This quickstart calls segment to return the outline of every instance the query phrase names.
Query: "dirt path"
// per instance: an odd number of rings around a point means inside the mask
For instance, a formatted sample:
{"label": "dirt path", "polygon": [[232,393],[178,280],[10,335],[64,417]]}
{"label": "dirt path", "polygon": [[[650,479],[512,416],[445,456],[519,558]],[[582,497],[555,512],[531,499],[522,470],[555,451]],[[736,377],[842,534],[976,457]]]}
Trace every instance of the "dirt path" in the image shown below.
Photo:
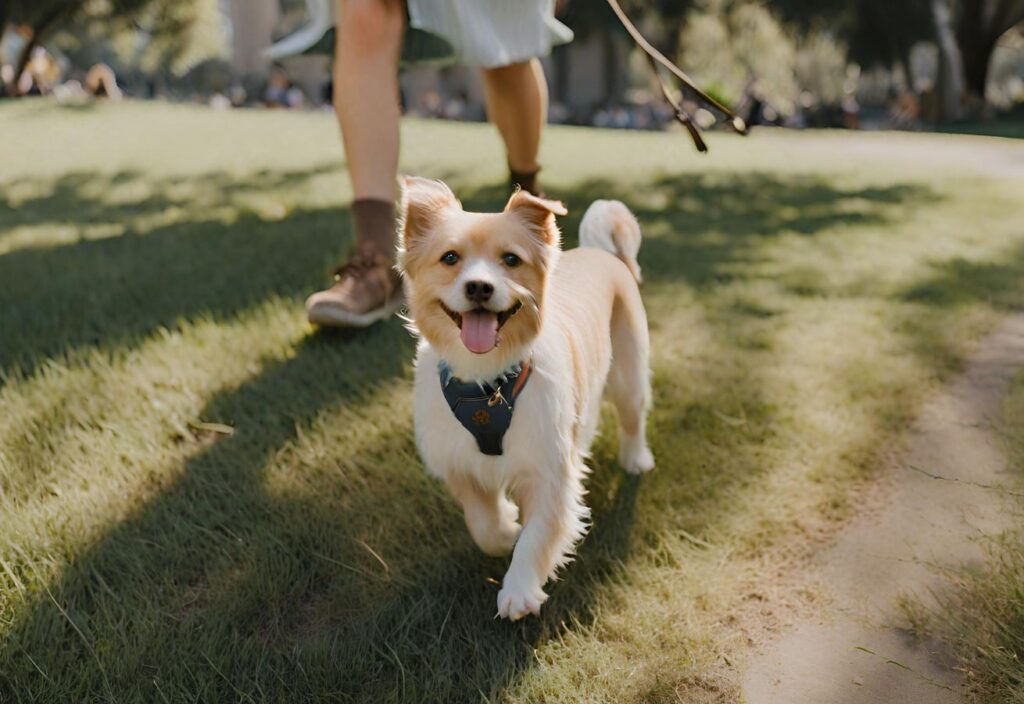
{"label": "dirt path", "polygon": [[1024,361],[1024,315],[1015,315],[981,343],[964,373],[926,407],[912,429],[907,450],[892,464],[869,507],[845,528],[838,540],[820,558],[820,577],[833,598],[819,617],[802,620],[780,640],[770,644],[749,663],[742,686],[747,704],[945,704],[961,701],[958,679],[947,655],[936,648],[917,643],[896,628],[899,596],[912,593],[923,597],[943,586],[932,565],[954,566],[977,558],[981,552],[974,538],[980,533],[1000,530],[1007,515],[1000,490],[981,486],[1001,484],[1008,469],[992,426],[1012,375]]}

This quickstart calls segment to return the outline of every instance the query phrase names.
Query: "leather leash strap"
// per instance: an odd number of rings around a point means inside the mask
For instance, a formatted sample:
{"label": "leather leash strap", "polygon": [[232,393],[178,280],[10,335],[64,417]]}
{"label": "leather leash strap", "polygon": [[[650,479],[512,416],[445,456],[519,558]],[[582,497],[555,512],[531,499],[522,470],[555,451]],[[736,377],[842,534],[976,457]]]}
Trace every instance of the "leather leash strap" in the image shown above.
{"label": "leather leash strap", "polygon": [[703,102],[726,116],[732,129],[743,136],[748,133],[747,124],[734,112],[696,86],[690,77],[652,45],[645,38],[631,21],[621,7],[618,0],[606,0],[629,35],[645,53],[658,80],[665,100],[673,107],[677,120],[687,129],[698,151],[706,153],[708,149],[691,114],[680,101],[673,97],[670,88],[659,71],[659,64],[673,74],[685,86]]}

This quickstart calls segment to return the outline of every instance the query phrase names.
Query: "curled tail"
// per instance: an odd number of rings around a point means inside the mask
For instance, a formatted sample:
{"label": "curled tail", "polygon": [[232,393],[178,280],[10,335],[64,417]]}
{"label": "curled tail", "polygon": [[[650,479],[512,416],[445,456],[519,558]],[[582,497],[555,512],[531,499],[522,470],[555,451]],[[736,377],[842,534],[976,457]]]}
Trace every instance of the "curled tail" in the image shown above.
{"label": "curled tail", "polygon": [[637,261],[637,257],[641,242],[641,233],[639,224],[635,217],[625,204],[617,200],[596,200],[589,207],[582,218],[579,234],[580,246],[602,249],[617,256],[629,269],[638,283],[642,282],[641,269]]}

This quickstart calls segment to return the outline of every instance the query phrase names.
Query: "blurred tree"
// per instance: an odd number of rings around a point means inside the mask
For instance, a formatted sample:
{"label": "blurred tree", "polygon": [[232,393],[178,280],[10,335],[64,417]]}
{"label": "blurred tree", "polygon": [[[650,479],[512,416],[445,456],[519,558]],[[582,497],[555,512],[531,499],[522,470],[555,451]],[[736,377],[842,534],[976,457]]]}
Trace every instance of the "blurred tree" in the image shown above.
{"label": "blurred tree", "polygon": [[34,49],[46,35],[75,17],[87,2],[70,0],[1,0],[0,5],[0,36],[2,36],[8,23],[26,26],[30,32],[19,54],[15,68],[15,86],[26,67]]}
{"label": "blurred tree", "polygon": [[[673,60],[678,59],[681,34],[687,13],[695,4],[693,0],[620,0],[620,4],[631,19],[667,57]],[[618,20],[605,1],[575,0],[563,3],[562,19],[577,33],[585,38],[590,32],[608,30],[625,33]]]}
{"label": "blurred tree", "polygon": [[909,57],[911,48],[919,41],[930,39],[933,35],[929,0],[862,0],[852,3],[841,0],[772,0],[771,4],[778,8],[786,20],[794,23],[805,31],[815,28],[826,28],[848,45],[849,58],[865,66],[879,65],[889,68],[897,68],[903,72],[909,84],[913,82]]}
{"label": "blurred tree", "polygon": [[15,68],[15,76],[21,76],[36,46],[63,31],[96,39],[111,40],[119,36],[131,35],[128,42],[122,42],[138,55],[142,66],[149,70],[166,67],[176,73],[219,52],[221,41],[217,0],[0,0],[0,34],[8,23],[28,27],[29,33]]}
{"label": "blurred tree", "polygon": [[1024,0],[959,0],[959,9],[956,27],[956,39],[962,59],[965,85],[968,95],[977,101],[984,102],[989,69],[993,52],[1000,38],[1024,20]]}
{"label": "blurred tree", "polygon": [[[604,0],[569,0],[559,3],[560,18],[574,31],[579,38],[585,40],[592,36],[599,36],[604,46],[605,67],[603,71],[606,100],[616,93],[615,79],[617,74],[615,68],[618,64],[618,47],[615,41],[616,36],[628,36],[614,13]],[[620,5],[647,38],[667,57],[674,61],[679,61],[682,33],[687,13],[694,4],[694,0],[620,0]],[[565,52],[559,52],[562,64],[556,59],[556,70],[563,75],[557,79],[564,84],[567,67],[564,63]]]}
{"label": "blurred tree", "polygon": [[[131,20],[131,28],[122,26],[115,37],[121,59],[149,74],[166,71],[179,76],[203,61],[223,55],[225,46],[218,0],[149,0]],[[109,26],[99,22],[99,31],[109,33]]]}
{"label": "blurred tree", "polygon": [[851,7],[849,22],[844,33],[849,46],[850,58],[864,66],[881,65],[890,68],[895,67],[903,74],[907,86],[913,89],[914,83],[910,54],[912,47],[918,42],[930,39],[933,35],[929,5],[927,0],[902,0],[895,2],[888,0],[862,0]]}
{"label": "blurred tree", "polygon": [[729,103],[736,104],[752,91],[779,113],[784,115],[792,112],[799,90],[796,80],[796,44],[776,15],[762,3],[739,0],[702,0],[688,14],[682,36],[682,62],[698,80]]}
{"label": "blurred tree", "polygon": [[938,118],[943,121],[954,121],[962,118],[962,106],[964,90],[963,61],[954,31],[954,12],[952,4],[953,0],[931,0],[931,7],[939,53],[939,71],[936,89],[938,101]]}
{"label": "blurred tree", "polygon": [[851,58],[865,64],[879,63],[888,66],[902,65],[912,83],[908,57],[911,46],[922,40],[936,40],[940,54],[939,90],[942,119],[957,119],[962,112],[961,105],[964,94],[975,103],[983,103],[992,54],[1001,37],[1024,21],[1024,0],[859,0],[855,4],[839,0],[770,0],[787,18],[806,27],[819,23],[827,23],[849,43]]}

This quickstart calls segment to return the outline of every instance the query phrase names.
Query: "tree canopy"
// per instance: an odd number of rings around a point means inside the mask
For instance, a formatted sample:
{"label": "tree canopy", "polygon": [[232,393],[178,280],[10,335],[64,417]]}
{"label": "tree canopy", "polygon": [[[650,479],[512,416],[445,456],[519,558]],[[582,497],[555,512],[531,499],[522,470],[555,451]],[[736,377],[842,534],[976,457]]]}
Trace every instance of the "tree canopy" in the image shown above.
{"label": "tree canopy", "polygon": [[199,61],[217,54],[220,44],[217,0],[0,0],[0,34],[8,24],[28,27],[30,31],[16,67],[16,75],[21,75],[35,46],[65,32],[112,41],[129,34],[130,40],[122,43],[126,53],[131,53],[130,61],[149,71],[164,69],[179,73]]}

